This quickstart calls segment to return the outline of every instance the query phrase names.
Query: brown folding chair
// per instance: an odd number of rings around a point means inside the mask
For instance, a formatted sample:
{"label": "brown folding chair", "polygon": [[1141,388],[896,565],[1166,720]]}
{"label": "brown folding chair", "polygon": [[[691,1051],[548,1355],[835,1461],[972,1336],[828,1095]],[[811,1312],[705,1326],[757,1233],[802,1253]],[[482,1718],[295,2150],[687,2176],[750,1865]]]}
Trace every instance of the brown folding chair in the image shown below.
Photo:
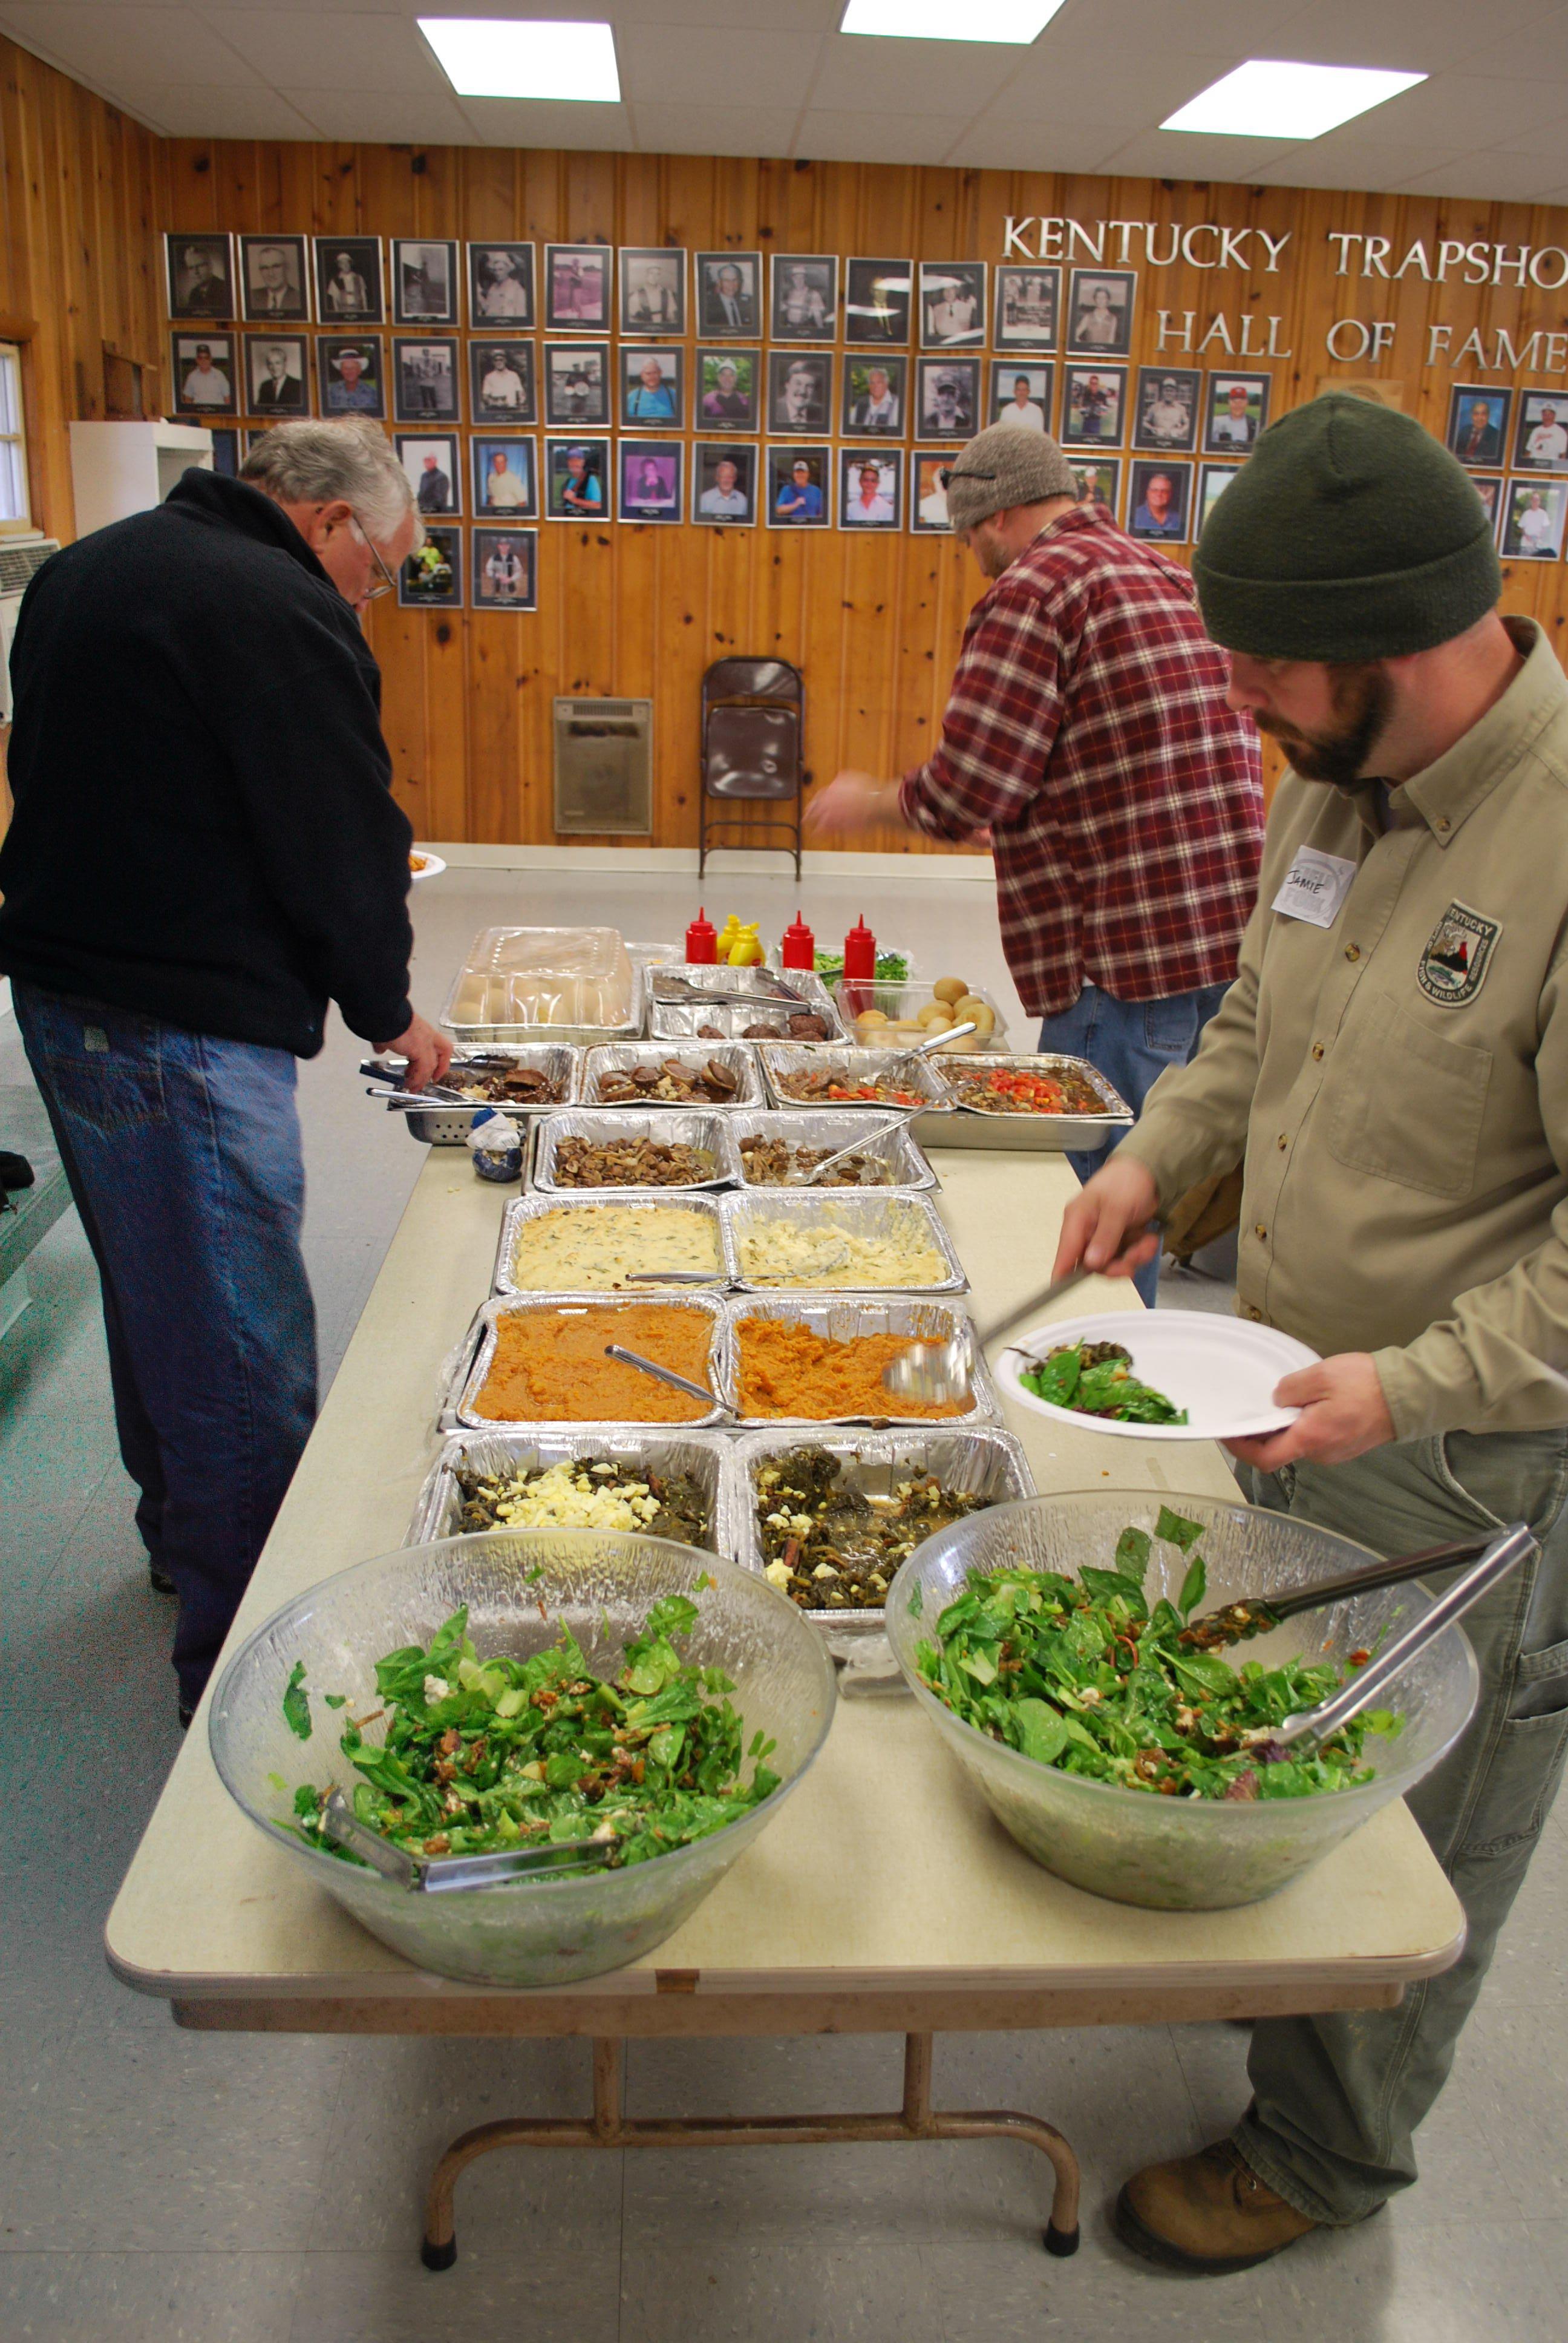
{"label": "brown folding chair", "polygon": [[[781,832],[789,840],[797,880],[800,878],[803,772],[803,681],[799,669],[786,661],[764,659],[726,658],[712,664],[703,677],[699,872],[703,872],[710,838],[724,829],[744,828],[745,835],[730,841],[743,846],[757,843],[761,834]],[[792,819],[741,821],[739,815],[709,817],[710,805],[761,801],[792,805]]]}

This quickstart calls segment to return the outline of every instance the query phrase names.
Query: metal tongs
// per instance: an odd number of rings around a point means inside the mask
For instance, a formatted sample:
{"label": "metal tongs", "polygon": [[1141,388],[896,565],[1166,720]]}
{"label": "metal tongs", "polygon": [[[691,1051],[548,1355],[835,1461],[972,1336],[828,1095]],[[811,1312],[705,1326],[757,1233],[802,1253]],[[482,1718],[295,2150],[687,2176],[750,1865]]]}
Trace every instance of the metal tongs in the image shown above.
{"label": "metal tongs", "polygon": [[382,1088],[367,1085],[366,1095],[401,1109],[451,1111],[474,1111],[493,1101],[466,1099],[460,1092],[438,1085],[428,1092],[413,1092],[392,1087]]}
{"label": "metal tongs", "polygon": [[333,1788],[321,1807],[321,1835],[356,1855],[383,1876],[414,1893],[437,1893],[479,1888],[513,1880],[579,1875],[605,1868],[614,1851],[615,1836],[558,1843],[490,1854],[438,1857],[415,1855],[360,1823],[340,1789]]}
{"label": "metal tongs", "polygon": [[[924,1111],[929,1102],[922,1101],[920,1107],[910,1109],[890,1103],[887,1111],[904,1118],[901,1123],[890,1125],[869,1139],[853,1141],[832,1153],[809,1172],[789,1172],[784,1185],[808,1187],[820,1183],[824,1175],[850,1156],[869,1152],[894,1136],[914,1112]],[[898,1065],[912,1058],[926,1059],[941,1047],[979,1030],[973,1020],[943,1031],[910,1049],[895,1053],[894,1072]]]}
{"label": "metal tongs", "polygon": [[692,980],[658,970],[652,971],[651,983],[654,1001],[683,1005],[720,1002],[754,1006],[759,1001],[770,1001],[800,1009],[806,1006],[806,995],[769,971],[755,968],[758,983],[754,989],[730,990],[696,984]]}
{"label": "metal tongs", "polygon": [[1221,1651],[1254,1635],[1268,1633],[1289,1617],[1416,1578],[1430,1571],[1455,1567],[1485,1555],[1491,1541],[1480,1535],[1474,1539],[1441,1544],[1267,1597],[1240,1598],[1190,1622],[1178,1639],[1182,1645],[1205,1651]]}

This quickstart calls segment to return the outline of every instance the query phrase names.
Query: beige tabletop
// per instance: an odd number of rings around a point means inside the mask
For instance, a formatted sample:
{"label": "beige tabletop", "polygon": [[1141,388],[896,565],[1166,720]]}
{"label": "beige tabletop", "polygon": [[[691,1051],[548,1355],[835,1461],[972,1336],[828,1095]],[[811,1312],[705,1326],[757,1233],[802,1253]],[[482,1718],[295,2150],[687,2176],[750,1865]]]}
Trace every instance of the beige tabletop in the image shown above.
{"label": "beige tabletop", "polygon": [[[1308,1875],[1265,1903],[1216,1914],[1161,1914],[1117,1905],[1072,1889],[1037,1866],[1008,1838],[909,1701],[840,1701],[824,1751],[797,1795],[692,1916],[648,1959],[608,1977],[533,1994],[495,1993],[420,1973],[364,1932],[248,1823],[220,1785],[208,1752],[204,1704],[173,1769],[106,1924],[110,1964],[128,1985],[175,2000],[187,2023],[436,2031],[699,2033],[1091,2022],[1383,2004],[1455,1958],[1463,1929],[1460,1906],[1402,1803],[1387,1807]],[[506,1191],[478,1182],[462,1151],[432,1150],[240,1610],[230,1647],[297,1593],[349,1564],[399,1544],[436,1444],[433,1427],[449,1357],[487,1288]],[[948,1151],[934,1158],[944,1186],[938,1202],[972,1282],[972,1307],[982,1321],[1049,1275],[1059,1218],[1077,1182],[1060,1157]],[[1103,1438],[1004,1404],[1041,1491],[1107,1486],[1224,1496],[1234,1487],[1214,1447]],[[1064,1311],[1128,1307],[1131,1290],[1098,1281],[1074,1293]]]}

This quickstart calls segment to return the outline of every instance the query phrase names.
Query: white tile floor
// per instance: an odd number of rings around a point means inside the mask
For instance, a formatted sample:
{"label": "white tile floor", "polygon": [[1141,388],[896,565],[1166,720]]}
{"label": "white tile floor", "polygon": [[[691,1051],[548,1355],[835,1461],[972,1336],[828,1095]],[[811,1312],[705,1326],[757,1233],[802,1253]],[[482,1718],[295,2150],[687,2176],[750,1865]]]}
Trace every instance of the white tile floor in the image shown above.
{"label": "white tile floor", "polygon": [[[587,2047],[189,2036],[107,1976],[101,1923],[176,1744],[166,1604],[151,1594],[114,1443],[95,1277],[73,1214],[31,1259],[35,1302],[0,1349],[0,1571],[5,1640],[0,1727],[6,1825],[0,1845],[0,2338],[138,2343],[1006,2343],[1037,2333],[1077,2343],[1247,2343],[1340,2335],[1351,2343],[1537,2343],[1568,2332],[1568,2136],[1561,2080],[1568,2060],[1568,1820],[1552,1821],[1449,2087],[1422,2138],[1422,2185],[1362,2232],[1311,2240],[1253,2275],[1201,2287],[1150,2274],[1110,2236],[1104,2201],[1129,2167],[1153,2153],[1182,2153],[1224,2128],[1245,2097],[1243,2035],[1223,2026],[946,2038],[938,2048],[938,2089],[951,2104],[1016,2104],[1055,2119],[1081,2148],[1087,2179],[1083,2251],[1064,2264],[1040,2250],[1040,2171],[1010,2145],[651,2153],[589,2159],[518,2151],[482,2161],[461,2187],[457,2268],[431,2277],[417,2262],[417,2204],[432,2155],[457,2129],[519,2107],[565,2114],[587,2106]],[[338,1025],[300,1082],[311,1186],[307,1242],[329,1377],[362,1305],[423,1153],[359,1096],[354,1041]],[[898,2043],[851,2039],[633,2046],[628,2103],[641,2113],[896,2104]],[[489,920],[602,918],[641,936],[679,933],[697,900],[692,882],[457,871],[418,890],[417,998],[433,1011],[467,938]],[[986,984],[1017,1014],[983,888],[876,883],[887,938]],[[709,880],[709,911],[744,906],[778,929],[795,909],[792,881]],[[842,933],[871,887],[807,882],[806,908],[821,937]],[[1223,1290],[1184,1280],[1167,1300],[1225,1304]],[[13,1024],[0,1019],[0,1080],[20,1061]]]}

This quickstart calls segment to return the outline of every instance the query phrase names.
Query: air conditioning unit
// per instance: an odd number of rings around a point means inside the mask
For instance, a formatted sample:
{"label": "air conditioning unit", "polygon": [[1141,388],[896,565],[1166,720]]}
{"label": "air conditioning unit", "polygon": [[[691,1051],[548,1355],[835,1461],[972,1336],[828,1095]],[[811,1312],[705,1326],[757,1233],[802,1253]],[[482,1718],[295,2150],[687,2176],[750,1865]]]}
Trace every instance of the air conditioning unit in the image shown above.
{"label": "air conditioning unit", "polygon": [[9,669],[11,647],[23,595],[35,572],[60,548],[59,542],[35,532],[26,536],[0,538],[0,725],[11,723],[13,712]]}
{"label": "air conditioning unit", "polygon": [[652,702],[648,699],[581,699],[560,696],[554,702],[554,827],[558,833],[652,835]]}

